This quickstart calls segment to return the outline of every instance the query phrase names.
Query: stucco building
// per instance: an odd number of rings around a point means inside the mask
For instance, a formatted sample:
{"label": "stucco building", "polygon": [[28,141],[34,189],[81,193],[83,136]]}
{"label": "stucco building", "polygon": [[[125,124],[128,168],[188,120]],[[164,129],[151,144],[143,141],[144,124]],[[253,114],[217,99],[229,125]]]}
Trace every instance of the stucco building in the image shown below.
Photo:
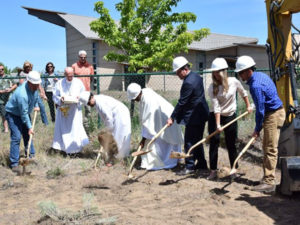
{"label": "stucco building", "polygon": [[[78,51],[82,49],[86,50],[88,55],[87,60],[92,63],[97,74],[116,74],[126,72],[126,65],[114,62],[105,61],[103,57],[111,48],[106,44],[104,40],[98,37],[96,33],[90,30],[89,24],[97,18],[68,14],[68,13],[23,7],[31,15],[48,22],[65,28],[66,36],[66,51],[67,55],[66,62],[68,66],[72,65],[78,58]],[[217,57],[224,57],[227,61],[230,67],[234,68],[235,62],[237,57],[243,55],[249,55],[253,57],[257,63],[257,68],[268,68],[268,59],[264,45],[259,45],[256,38],[236,36],[212,33],[200,41],[194,41],[189,47],[188,53],[183,54],[192,64],[192,70],[204,70],[210,67],[212,60]],[[152,87],[155,82],[155,89],[164,89],[167,87],[175,90],[180,83],[173,85],[174,76],[152,76],[148,81],[147,85]],[[101,82],[101,89],[105,90],[109,89],[124,90],[124,78],[120,76],[105,77],[106,82]],[[210,82],[209,75],[205,76],[205,84]]]}

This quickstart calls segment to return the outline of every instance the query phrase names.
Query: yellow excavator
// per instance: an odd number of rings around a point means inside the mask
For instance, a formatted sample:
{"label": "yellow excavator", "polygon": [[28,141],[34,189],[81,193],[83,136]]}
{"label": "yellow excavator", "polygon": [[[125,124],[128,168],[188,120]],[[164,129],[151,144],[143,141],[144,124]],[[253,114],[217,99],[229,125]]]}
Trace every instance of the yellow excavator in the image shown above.
{"label": "yellow excavator", "polygon": [[292,14],[300,12],[300,0],[265,0],[266,4],[268,24],[268,31],[267,50],[269,58],[270,74],[276,85],[279,96],[283,102],[287,115],[285,124],[281,131],[278,148],[279,152],[279,164],[282,173],[280,189],[283,194],[291,195],[293,191],[300,191],[300,108],[298,102],[297,89],[296,84],[297,74],[296,65],[299,61],[299,45],[295,39],[296,35],[292,33],[292,29],[299,33],[300,32],[292,23]]}

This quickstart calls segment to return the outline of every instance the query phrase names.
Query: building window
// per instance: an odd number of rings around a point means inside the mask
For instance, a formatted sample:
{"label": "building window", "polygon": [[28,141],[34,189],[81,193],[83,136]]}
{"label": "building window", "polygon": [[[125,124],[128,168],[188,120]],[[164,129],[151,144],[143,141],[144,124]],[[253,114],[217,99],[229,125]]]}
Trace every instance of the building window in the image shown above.
{"label": "building window", "polygon": [[201,76],[203,73],[203,62],[199,62],[199,69]]}

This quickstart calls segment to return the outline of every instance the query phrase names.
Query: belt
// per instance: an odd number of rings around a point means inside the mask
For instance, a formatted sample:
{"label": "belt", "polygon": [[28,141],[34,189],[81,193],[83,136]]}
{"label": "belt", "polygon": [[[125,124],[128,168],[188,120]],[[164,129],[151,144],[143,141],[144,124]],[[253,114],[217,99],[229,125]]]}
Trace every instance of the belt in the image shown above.
{"label": "belt", "polygon": [[272,113],[277,111],[283,109],[283,106],[280,107],[274,110],[267,111],[266,113]]}

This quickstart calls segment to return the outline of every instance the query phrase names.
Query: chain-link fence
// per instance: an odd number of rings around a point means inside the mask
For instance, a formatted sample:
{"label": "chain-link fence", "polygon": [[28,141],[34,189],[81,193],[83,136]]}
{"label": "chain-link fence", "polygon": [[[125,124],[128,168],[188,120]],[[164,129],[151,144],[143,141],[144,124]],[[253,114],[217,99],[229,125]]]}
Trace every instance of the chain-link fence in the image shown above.
{"label": "chain-link fence", "polygon": [[[94,91],[93,89],[94,94],[102,94],[110,96],[124,103],[130,110],[132,114],[132,128],[139,130],[138,104],[133,104],[128,100],[126,91],[129,84],[133,82],[140,84],[143,87],[147,87],[152,89],[169,101],[173,105],[175,106],[179,98],[182,81],[172,72],[158,73],[130,74],[107,74],[93,75],[94,79],[93,83]],[[244,138],[251,134],[255,125],[255,117],[254,113],[249,116],[242,118],[238,123],[238,132],[239,138]],[[43,102],[48,120],[55,121],[55,112],[56,108],[52,100],[52,93],[46,91],[47,99],[47,105],[45,99]],[[207,93],[208,88],[211,83],[211,72],[199,71],[198,72],[203,77],[204,87],[208,104],[210,105],[210,100]],[[99,120],[96,110],[92,110],[89,126],[92,131],[99,126],[101,122],[95,122]],[[237,95],[238,108],[237,109],[237,115],[243,113],[246,109],[243,99]],[[228,71],[228,75],[237,77],[233,71]],[[265,69],[260,69],[256,71],[261,71],[269,74],[269,70]],[[20,79],[17,77],[9,76],[3,79]],[[247,91],[249,86],[243,82],[241,82]],[[253,102],[249,92],[248,93],[250,101]],[[46,76],[42,76],[43,79],[50,78]],[[64,76],[56,76],[60,79]]]}

